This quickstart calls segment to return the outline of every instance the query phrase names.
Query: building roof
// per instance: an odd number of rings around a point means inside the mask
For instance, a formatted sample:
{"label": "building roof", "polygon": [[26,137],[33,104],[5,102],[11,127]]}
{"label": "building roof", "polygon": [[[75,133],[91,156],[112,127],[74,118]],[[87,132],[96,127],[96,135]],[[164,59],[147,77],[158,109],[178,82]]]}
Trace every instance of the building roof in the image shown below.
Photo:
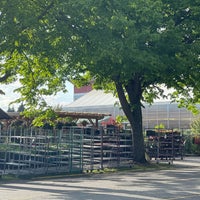
{"label": "building roof", "polygon": [[118,98],[114,97],[112,93],[106,93],[102,90],[93,90],[78,99],[65,107],[68,108],[83,107],[87,107],[104,106],[108,106],[112,105],[113,106],[118,102],[119,102]]}
{"label": "building roof", "polygon": [[[111,114],[109,113],[101,113],[85,112],[69,112],[61,111],[57,111],[56,114],[61,118],[70,117],[74,119],[88,119],[91,123],[92,124],[97,127],[98,127],[98,120],[104,119],[105,116],[111,116]],[[13,120],[16,119],[30,120],[31,119],[25,118],[22,116],[21,116],[19,112],[12,112],[11,115],[12,116],[8,119],[12,118]],[[91,120],[95,120],[95,124],[93,121]]]}
{"label": "building roof", "polygon": [[60,117],[70,117],[79,119],[80,118],[95,119],[99,120],[104,118],[105,116],[109,116],[112,114],[108,113],[96,113],[80,112],[69,112],[59,111],[61,112],[56,112],[56,114]]}
{"label": "building roof", "polygon": [[0,119],[11,119],[11,117],[5,112],[0,108]]}

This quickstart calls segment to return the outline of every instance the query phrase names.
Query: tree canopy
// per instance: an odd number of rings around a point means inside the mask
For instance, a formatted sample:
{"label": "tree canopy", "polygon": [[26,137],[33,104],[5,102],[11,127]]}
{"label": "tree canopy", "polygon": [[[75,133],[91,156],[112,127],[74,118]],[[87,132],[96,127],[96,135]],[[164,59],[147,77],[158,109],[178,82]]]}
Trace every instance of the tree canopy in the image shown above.
{"label": "tree canopy", "polygon": [[1,0],[0,7],[0,45],[1,49],[0,60],[0,81],[9,82],[19,78],[22,85],[18,90],[21,94],[21,101],[30,109],[39,105],[44,106],[43,95],[49,95],[65,89],[65,81],[69,80],[76,84],[86,84],[92,79],[96,88],[102,88],[113,91],[119,98],[123,109],[132,126],[135,157],[134,159],[139,162],[144,162],[144,144],[142,130],[142,119],[141,106],[144,101],[151,103],[159,95],[164,97],[162,86],[175,89],[170,98],[178,100],[183,105],[193,109],[194,103],[198,103],[200,95],[199,89],[200,83],[199,77],[200,67],[200,28],[199,24],[200,18],[200,4],[198,0],[167,1],[159,0],[126,0],[122,1],[116,0],[39,0]]}

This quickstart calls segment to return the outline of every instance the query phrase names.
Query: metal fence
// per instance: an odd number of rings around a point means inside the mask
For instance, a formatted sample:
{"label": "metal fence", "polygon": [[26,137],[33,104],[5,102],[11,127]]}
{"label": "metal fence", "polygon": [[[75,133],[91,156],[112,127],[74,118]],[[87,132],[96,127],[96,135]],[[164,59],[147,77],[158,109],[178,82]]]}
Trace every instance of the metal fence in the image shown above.
{"label": "metal fence", "polygon": [[60,130],[48,130],[30,127],[31,128],[21,128],[9,127],[7,130],[1,129],[0,134],[0,172],[6,174],[14,174],[18,175],[33,174],[68,173],[81,172],[88,170],[100,169],[112,167],[113,168],[131,165],[133,160],[132,136],[130,132],[121,132],[114,127],[108,128],[102,128],[98,129],[92,128],[66,127]]}

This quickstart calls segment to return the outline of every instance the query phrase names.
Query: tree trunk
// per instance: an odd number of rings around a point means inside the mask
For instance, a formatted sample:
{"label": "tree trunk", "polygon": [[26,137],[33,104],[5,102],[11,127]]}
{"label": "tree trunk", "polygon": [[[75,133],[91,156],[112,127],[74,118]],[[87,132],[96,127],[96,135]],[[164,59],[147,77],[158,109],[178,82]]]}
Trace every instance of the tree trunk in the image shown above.
{"label": "tree trunk", "polygon": [[130,122],[132,128],[133,134],[133,138],[134,156],[134,160],[137,162],[142,163],[146,162],[145,157],[144,139],[143,135],[142,120],[142,116],[141,105],[139,101],[136,106],[136,104],[135,103],[135,107],[132,112],[133,120],[131,121]]}
{"label": "tree trunk", "polygon": [[[119,99],[123,110],[129,121],[131,125],[133,137],[133,145],[134,161],[140,163],[144,163],[146,162],[145,155],[144,141],[142,123],[142,108],[141,104],[142,92],[141,85],[139,79],[135,78],[131,81],[123,88],[122,84],[118,82],[116,82],[116,87]],[[126,97],[125,94],[125,90],[126,90],[130,102],[128,102]]]}

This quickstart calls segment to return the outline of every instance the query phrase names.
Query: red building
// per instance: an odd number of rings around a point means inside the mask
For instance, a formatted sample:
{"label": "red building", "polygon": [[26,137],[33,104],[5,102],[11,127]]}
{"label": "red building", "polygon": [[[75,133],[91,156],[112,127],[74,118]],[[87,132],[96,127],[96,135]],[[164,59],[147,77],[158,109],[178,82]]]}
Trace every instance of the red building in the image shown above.
{"label": "red building", "polygon": [[78,99],[79,98],[92,90],[92,85],[86,85],[88,86],[79,87],[81,88],[74,87],[74,101]]}

